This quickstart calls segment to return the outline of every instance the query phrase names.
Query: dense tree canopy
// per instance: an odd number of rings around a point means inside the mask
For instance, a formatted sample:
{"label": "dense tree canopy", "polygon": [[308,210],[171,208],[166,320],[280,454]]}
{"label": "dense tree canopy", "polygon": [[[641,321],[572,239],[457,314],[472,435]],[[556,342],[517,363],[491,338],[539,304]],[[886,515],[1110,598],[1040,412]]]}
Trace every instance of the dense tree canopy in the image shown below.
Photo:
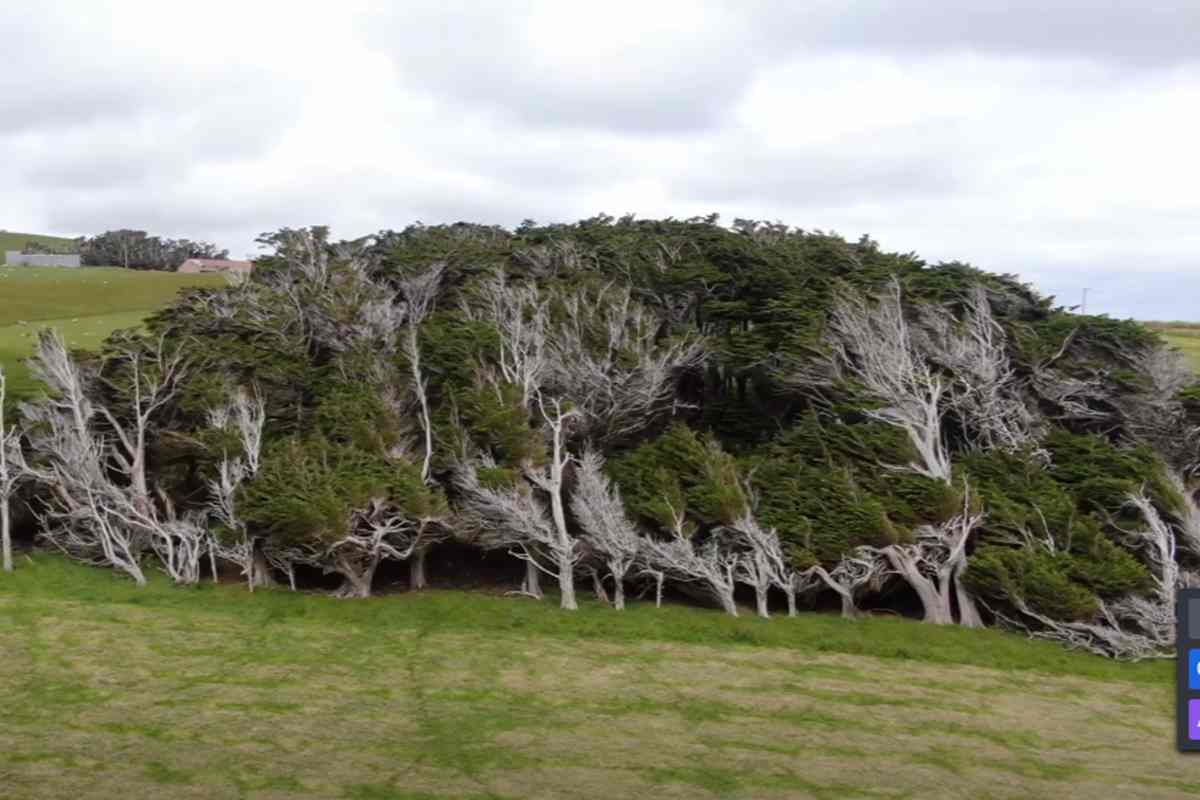
{"label": "dense tree canopy", "polygon": [[524,224],[513,231],[479,225],[416,226],[335,244],[323,228],[279,231],[262,239],[271,249],[250,278],[224,289],[195,289],[150,320],[147,334],[115,336],[101,355],[78,361],[51,335],[42,340],[37,366],[54,394],[25,408],[23,473],[45,493],[44,537],[69,553],[140,576],[153,555],[180,581],[235,563],[252,588],[314,568],[341,576],[343,595],[367,595],[382,561],[408,561],[413,587],[425,585],[425,553],[450,539],[516,556],[527,564],[521,592],[541,597],[541,574],[554,576],[565,608],[574,608],[577,575],[623,608],[628,584],[685,591],[737,614],[739,591],[753,592],[758,613],[833,597],[848,617],[878,605],[913,611],[938,624],[1004,624],[1116,657],[1144,657],[1168,648],[1174,593],[1200,569],[1200,519],[1189,480],[1200,464],[1200,388],[1159,336],[1135,323],[1069,313],[1015,278],[883,250],[876,242],[752,221],[614,219],[603,216],[568,225]]}
{"label": "dense tree canopy", "polygon": [[229,252],[211,243],[155,236],[141,230],[119,229],[76,240],[83,265],[94,266],[119,266],[129,269],[158,270],[174,271],[188,258],[225,259]]}

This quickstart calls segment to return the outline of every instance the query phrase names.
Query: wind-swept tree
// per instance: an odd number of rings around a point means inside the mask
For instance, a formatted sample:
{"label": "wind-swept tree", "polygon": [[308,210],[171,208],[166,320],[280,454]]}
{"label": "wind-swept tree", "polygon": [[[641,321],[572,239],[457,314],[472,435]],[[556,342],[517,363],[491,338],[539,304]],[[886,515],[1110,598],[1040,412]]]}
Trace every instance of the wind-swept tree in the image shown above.
{"label": "wind-swept tree", "polygon": [[579,460],[575,478],[576,484],[571,500],[571,509],[582,530],[583,540],[603,564],[614,586],[613,607],[620,611],[625,608],[625,583],[628,575],[637,563],[638,557],[644,550],[644,539],[627,515],[620,496],[619,488],[612,484],[603,471],[604,459],[595,449],[587,449]]}
{"label": "wind-swept tree", "polygon": [[8,573],[13,570],[11,519],[10,502],[19,481],[25,477],[26,469],[21,448],[19,429],[15,426],[9,426],[5,418],[7,394],[6,374],[0,366],[0,569]]}

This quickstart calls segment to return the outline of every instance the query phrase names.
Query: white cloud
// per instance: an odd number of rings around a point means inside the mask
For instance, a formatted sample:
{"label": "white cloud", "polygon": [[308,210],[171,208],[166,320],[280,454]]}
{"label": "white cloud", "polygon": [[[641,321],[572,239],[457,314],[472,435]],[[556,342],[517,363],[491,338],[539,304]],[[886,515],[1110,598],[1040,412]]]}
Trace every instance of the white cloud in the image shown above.
{"label": "white cloud", "polygon": [[0,14],[6,66],[0,73],[0,159],[7,184],[0,193],[0,227],[75,235],[126,225],[220,242],[238,254],[251,251],[256,234],[282,226],[328,223],[346,237],[414,222],[568,220],[599,213],[685,216],[713,211],[873,237],[887,248],[1021,274],[1071,303],[1087,284],[1092,308],[1120,315],[1200,318],[1200,203],[1193,189],[1200,181],[1200,59],[1187,40],[1200,12],[1192,1],[1142,4],[995,2],[838,3],[630,2],[394,3],[353,0],[327,5],[219,0],[199,5],[53,0]]}

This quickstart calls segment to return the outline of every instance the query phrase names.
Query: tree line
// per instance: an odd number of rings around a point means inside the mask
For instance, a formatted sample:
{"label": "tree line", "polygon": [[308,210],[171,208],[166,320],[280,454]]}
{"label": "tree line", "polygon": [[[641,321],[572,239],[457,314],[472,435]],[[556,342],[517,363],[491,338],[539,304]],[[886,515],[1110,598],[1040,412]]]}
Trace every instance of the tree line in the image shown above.
{"label": "tree line", "polygon": [[224,259],[228,257],[228,251],[208,242],[169,238],[148,234],[145,230],[120,229],[107,231],[91,237],[80,237],[74,240],[71,246],[51,245],[35,240],[27,241],[21,251],[25,254],[57,254],[65,252],[78,253],[84,266],[120,266],[127,269],[173,271],[189,258]]}
{"label": "tree line", "polygon": [[543,579],[554,580],[563,609],[576,608],[578,580],[619,610],[633,587],[663,601],[665,587],[697,596],[734,615],[742,587],[761,616],[832,596],[849,618],[874,605],[912,606],[930,624],[1003,625],[1118,658],[1165,655],[1173,645],[1174,597],[1200,569],[1200,513],[1190,481],[1200,463],[1200,388],[1175,351],[1138,323],[1069,313],[1015,278],[882,250],[876,242],[752,221],[615,219],[602,216],[566,226],[412,226],[350,242],[332,242],[325,228],[285,229],[261,239],[270,250],[250,277],[226,288],[193,290],[149,321],[147,331],[115,334],[97,355],[71,354],[53,333],[43,333],[31,366],[50,390],[4,429],[0,498],[37,507],[40,538],[76,558],[143,580],[150,564],[185,584],[234,566],[251,590],[280,581],[295,588],[316,572],[338,576],[340,596],[367,597],[384,562],[407,562],[413,589],[427,584],[427,553],[450,539],[509,555],[525,564],[519,592],[541,598]]}

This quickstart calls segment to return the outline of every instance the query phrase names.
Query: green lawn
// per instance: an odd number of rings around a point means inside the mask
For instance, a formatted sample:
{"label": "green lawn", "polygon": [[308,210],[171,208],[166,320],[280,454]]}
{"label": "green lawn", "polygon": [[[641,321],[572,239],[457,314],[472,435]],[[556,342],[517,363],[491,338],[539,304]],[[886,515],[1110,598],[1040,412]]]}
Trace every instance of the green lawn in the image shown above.
{"label": "green lawn", "polygon": [[728,618],[712,610],[636,603],[624,614],[588,601],[573,615],[546,603],[477,592],[439,590],[356,601],[282,592],[247,593],[241,586],[177,588],[158,580],[142,591],[104,571],[80,567],[53,555],[36,555],[0,581],[0,698],[0,796],[7,798],[494,798],[615,797],[744,798],[936,797],[1175,798],[1200,793],[1200,762],[1174,753],[1171,663],[1118,664],[1002,633],[939,628],[891,617],[849,622],[812,612],[793,619]]}
{"label": "green lawn", "polygon": [[4,265],[6,261],[6,251],[20,251],[28,242],[33,241],[46,245],[58,251],[72,251],[75,245],[72,239],[68,238],[31,234],[17,233],[5,231],[0,231],[0,265]]}
{"label": "green lawn", "polygon": [[1164,331],[1164,335],[1170,344],[1182,351],[1196,370],[1200,372],[1200,328],[1172,328]]}
{"label": "green lawn", "polygon": [[137,326],[144,317],[166,304],[184,287],[201,285],[220,286],[224,277],[213,275],[181,275],[172,273],[103,268],[62,269],[56,268],[0,267],[0,363],[9,375],[14,397],[26,396],[36,388],[21,360],[29,355],[39,329],[47,327],[57,328],[72,348],[94,349],[114,329]]}

